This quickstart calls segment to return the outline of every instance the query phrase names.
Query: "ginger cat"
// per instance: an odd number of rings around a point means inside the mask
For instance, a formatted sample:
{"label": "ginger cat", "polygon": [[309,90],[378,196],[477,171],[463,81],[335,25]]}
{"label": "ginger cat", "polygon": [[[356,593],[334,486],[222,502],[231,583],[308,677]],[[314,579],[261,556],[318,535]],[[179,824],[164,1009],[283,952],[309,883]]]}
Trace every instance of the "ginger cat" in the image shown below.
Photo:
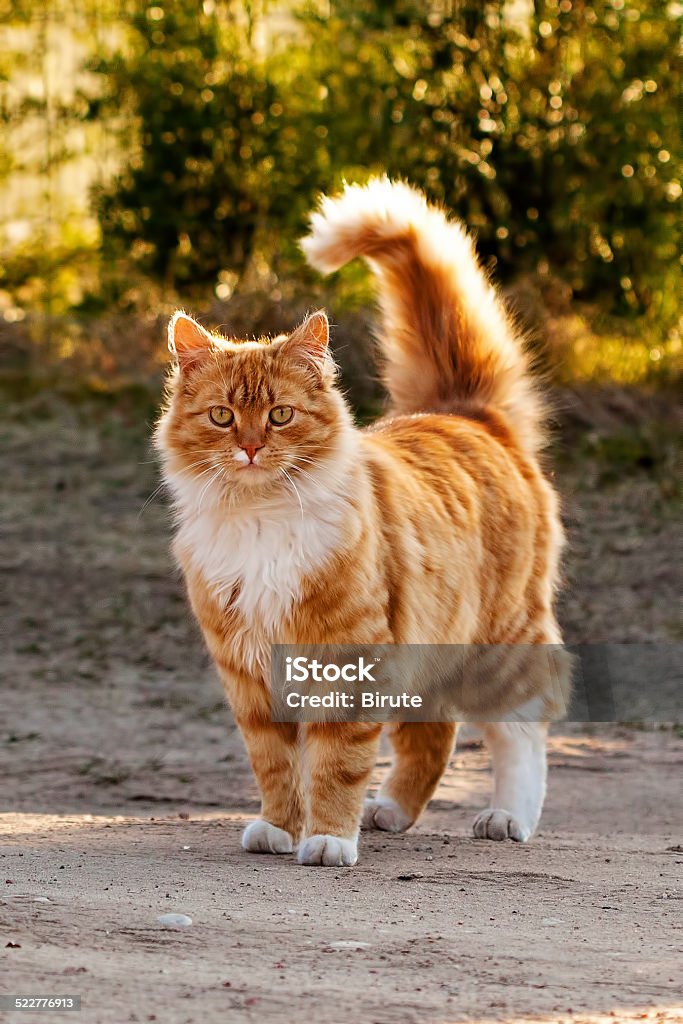
{"label": "ginger cat", "polygon": [[[391,415],[366,430],[358,429],[336,384],[325,313],[315,313],[289,335],[246,342],[209,333],[182,311],[172,316],[168,343],[176,359],[155,440],[178,515],[174,551],[185,576],[190,602],[221,676],[262,794],[261,818],[245,828],[242,847],[256,853],[297,853],[302,865],[354,865],[360,826],[399,832],[415,822],[435,789],[452,753],[457,724],[411,722],[389,726],[394,765],[377,798],[363,801],[383,727],[374,723],[288,724],[272,722],[268,691],[271,643],[559,644],[561,639],[553,608],[562,538],[556,495],[539,467],[538,453],[544,442],[543,407],[531,379],[523,345],[481,268],[466,230],[408,186],[381,178],[323,200],[302,247],[312,265],[328,273],[356,257],[364,257],[379,280],[384,377],[391,400]],[[537,827],[546,788],[545,724],[556,710],[551,690],[539,680],[536,695],[543,722],[527,721],[523,710],[509,722],[482,725],[496,777],[492,802],[474,821],[475,837],[525,841]]]}

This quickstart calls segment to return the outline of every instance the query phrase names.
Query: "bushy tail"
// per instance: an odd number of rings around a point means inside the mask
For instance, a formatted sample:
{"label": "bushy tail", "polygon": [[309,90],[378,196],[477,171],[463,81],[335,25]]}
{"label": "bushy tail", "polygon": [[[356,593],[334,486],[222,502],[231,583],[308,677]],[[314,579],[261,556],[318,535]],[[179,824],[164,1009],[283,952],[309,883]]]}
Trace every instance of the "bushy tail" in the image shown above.
{"label": "bushy tail", "polygon": [[403,183],[377,177],[364,186],[349,186],[336,198],[325,197],[310,219],[311,233],[300,243],[311,265],[324,272],[332,272],[356,257],[364,257],[377,277],[383,320],[380,339],[385,359],[385,382],[397,412],[476,411],[489,407],[502,414],[522,445],[533,452],[542,444],[542,404],[529,375],[528,359],[522,342],[476,256],[473,242],[460,222],[448,219],[444,211],[429,205],[420,192]]}

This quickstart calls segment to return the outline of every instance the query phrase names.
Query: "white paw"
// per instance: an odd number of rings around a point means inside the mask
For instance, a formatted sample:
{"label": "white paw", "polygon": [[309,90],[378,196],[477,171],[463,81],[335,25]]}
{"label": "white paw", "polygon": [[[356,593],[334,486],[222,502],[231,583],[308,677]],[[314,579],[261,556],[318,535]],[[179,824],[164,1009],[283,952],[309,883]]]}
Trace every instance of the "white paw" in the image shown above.
{"label": "white paw", "polygon": [[531,830],[520,825],[510,812],[502,809],[494,809],[490,808],[483,811],[478,815],[473,824],[473,831],[476,838],[500,841],[510,839],[524,843],[531,835]]}
{"label": "white paw", "polygon": [[376,829],[395,833],[404,831],[410,827],[412,821],[395,801],[389,798],[379,796],[365,801],[362,819],[362,828],[367,829]]}
{"label": "white paw", "polygon": [[245,829],[242,835],[242,846],[247,852],[283,854],[293,852],[293,842],[292,837],[288,832],[273,825],[265,820],[259,819],[250,823]]}
{"label": "white paw", "polygon": [[354,865],[357,860],[357,839],[349,839],[323,834],[317,834],[309,837],[301,842],[298,852],[298,859],[301,864],[308,865],[320,865],[336,867]]}

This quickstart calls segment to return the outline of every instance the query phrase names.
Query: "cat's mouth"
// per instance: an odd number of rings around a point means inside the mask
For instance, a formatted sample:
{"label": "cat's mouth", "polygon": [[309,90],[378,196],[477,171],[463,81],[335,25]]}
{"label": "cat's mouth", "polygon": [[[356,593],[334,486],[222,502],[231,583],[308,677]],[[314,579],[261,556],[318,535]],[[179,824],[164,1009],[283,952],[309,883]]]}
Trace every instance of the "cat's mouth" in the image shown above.
{"label": "cat's mouth", "polygon": [[266,482],[268,478],[273,476],[272,468],[264,466],[255,461],[237,466],[235,472],[236,478],[242,484],[250,486]]}

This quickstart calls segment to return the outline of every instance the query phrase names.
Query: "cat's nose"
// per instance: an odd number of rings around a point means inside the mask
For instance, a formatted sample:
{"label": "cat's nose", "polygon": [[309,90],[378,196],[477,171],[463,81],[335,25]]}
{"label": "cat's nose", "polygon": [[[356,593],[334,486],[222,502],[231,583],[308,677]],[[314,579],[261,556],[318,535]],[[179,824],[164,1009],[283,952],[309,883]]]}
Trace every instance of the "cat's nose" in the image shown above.
{"label": "cat's nose", "polygon": [[240,448],[248,455],[250,462],[253,462],[256,454],[264,445],[262,444],[241,444]]}

